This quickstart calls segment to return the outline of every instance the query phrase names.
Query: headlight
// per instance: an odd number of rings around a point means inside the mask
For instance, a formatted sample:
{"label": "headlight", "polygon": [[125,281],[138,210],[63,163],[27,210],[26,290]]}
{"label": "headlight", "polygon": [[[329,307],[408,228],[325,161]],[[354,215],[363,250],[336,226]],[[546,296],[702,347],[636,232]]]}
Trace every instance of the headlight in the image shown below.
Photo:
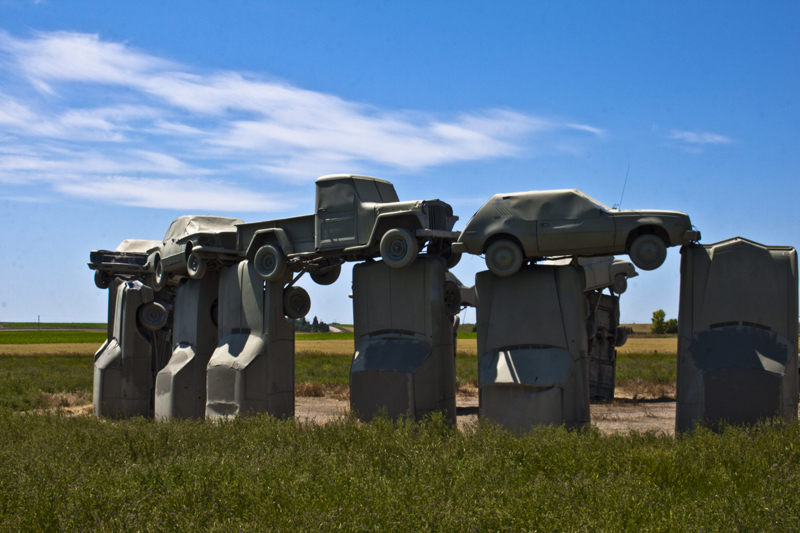
{"label": "headlight", "polygon": [[428,207],[428,203],[423,201],[421,205],[421,209],[424,214],[427,214],[429,209]]}

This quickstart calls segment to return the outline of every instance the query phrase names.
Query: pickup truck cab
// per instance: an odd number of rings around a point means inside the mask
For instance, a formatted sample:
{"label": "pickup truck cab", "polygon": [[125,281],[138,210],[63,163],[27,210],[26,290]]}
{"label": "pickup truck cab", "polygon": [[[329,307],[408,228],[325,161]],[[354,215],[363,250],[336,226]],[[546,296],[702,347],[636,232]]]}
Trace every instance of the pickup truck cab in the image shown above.
{"label": "pickup truck cab", "polygon": [[343,261],[357,261],[381,256],[389,266],[400,268],[413,262],[422,247],[427,246],[427,253],[444,257],[454,266],[459,256],[451,253],[450,244],[458,238],[459,233],[451,231],[458,218],[454,214],[451,206],[438,200],[401,202],[391,182],[373,177],[347,174],[324,176],[316,180],[315,214],[311,215],[238,225],[238,245],[241,253],[252,262],[263,279],[270,281],[281,278],[286,271],[309,271],[315,283],[332,284],[338,277]]}

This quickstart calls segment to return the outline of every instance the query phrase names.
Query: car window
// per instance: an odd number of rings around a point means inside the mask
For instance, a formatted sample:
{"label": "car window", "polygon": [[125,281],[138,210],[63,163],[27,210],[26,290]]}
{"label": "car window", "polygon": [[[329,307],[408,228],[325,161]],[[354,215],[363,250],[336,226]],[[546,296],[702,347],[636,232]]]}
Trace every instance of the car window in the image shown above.
{"label": "car window", "polygon": [[581,196],[582,196],[596,207],[603,211],[609,211],[612,209],[611,208],[598,200],[597,200],[582,193],[581,192]]}
{"label": "car window", "polygon": [[358,179],[354,179],[357,194],[361,202],[368,202],[381,203],[381,196],[375,182],[371,180]]}
{"label": "car window", "polygon": [[338,212],[349,211],[353,209],[355,197],[353,179],[344,179],[336,181],[325,181],[317,182],[317,209],[329,212]]}
{"label": "car window", "polygon": [[391,183],[375,182],[381,196],[382,202],[386,203],[395,202],[399,202],[399,198],[392,184]]}

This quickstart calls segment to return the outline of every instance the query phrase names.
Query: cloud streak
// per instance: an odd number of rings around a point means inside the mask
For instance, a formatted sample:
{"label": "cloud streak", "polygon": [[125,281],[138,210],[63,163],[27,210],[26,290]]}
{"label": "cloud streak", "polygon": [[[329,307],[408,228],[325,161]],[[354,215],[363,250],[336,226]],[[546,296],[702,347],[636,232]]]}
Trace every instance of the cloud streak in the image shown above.
{"label": "cloud streak", "polygon": [[714,145],[719,144],[727,144],[733,142],[731,138],[718,134],[707,132],[695,132],[679,130],[672,130],[668,136],[669,139],[675,140],[690,144],[699,145],[705,145],[710,144]]}
{"label": "cloud streak", "polygon": [[[0,86],[0,126],[7,134],[0,142],[0,181],[7,183],[47,182],[61,194],[127,205],[169,207],[265,211],[285,209],[293,204],[284,196],[252,192],[270,184],[274,190],[296,181],[306,183],[321,174],[387,169],[414,172],[437,165],[530,154],[533,144],[580,142],[605,134],[594,126],[533,116],[508,109],[473,110],[446,116],[408,111],[386,110],[247,73],[228,71],[205,72],[138,51],[123,43],[109,42],[85,33],[37,33],[25,40],[0,32],[0,65],[9,79],[35,87],[35,92]],[[161,198],[176,194],[176,204]]]}

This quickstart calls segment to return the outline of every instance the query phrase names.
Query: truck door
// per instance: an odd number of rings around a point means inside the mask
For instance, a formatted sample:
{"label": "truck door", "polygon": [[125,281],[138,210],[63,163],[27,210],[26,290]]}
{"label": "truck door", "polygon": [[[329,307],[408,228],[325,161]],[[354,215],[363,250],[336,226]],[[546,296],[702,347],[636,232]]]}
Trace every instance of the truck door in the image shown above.
{"label": "truck door", "polygon": [[356,244],[355,194],[353,181],[350,177],[346,179],[317,182],[316,241],[316,247],[321,250],[336,248],[345,248]]}

